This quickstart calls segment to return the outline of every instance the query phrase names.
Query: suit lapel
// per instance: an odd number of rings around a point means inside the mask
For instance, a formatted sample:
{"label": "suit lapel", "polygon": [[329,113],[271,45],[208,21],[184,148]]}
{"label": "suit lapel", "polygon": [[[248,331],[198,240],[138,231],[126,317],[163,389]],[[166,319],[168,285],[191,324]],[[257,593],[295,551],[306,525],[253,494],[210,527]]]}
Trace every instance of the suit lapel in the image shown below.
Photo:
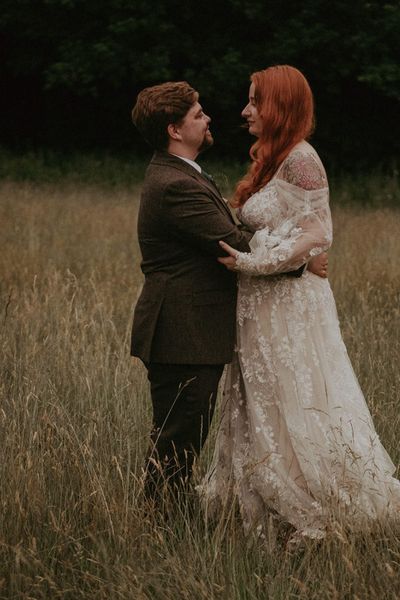
{"label": "suit lapel", "polygon": [[189,164],[185,162],[185,161],[166,152],[156,152],[153,157],[151,163],[156,164],[160,164],[178,169],[187,175],[195,179],[210,192],[218,207],[224,211],[234,223],[234,219],[230,210],[217,188],[210,180],[205,177]]}

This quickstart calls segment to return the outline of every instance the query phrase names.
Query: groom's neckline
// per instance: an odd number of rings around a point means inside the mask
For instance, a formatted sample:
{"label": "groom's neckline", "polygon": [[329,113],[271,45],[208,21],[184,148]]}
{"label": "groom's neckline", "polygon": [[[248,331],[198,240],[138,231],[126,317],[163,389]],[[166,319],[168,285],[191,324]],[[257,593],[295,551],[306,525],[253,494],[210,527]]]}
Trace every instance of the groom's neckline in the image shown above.
{"label": "groom's neckline", "polygon": [[201,174],[203,172],[199,164],[194,161],[185,157],[183,157],[179,155],[171,153],[170,152],[171,156],[174,156],[183,161],[184,161],[194,168],[197,171]]}

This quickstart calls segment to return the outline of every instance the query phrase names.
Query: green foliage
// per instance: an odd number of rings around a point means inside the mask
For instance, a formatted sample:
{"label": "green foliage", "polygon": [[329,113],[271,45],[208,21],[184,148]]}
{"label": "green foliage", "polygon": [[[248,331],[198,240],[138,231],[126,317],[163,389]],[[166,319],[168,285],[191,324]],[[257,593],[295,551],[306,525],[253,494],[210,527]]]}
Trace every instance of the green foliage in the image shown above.
{"label": "green foliage", "polygon": [[[107,191],[112,188],[123,189],[137,189],[142,184],[150,153],[146,157],[131,154],[117,155],[102,152],[71,153],[43,150],[35,152],[14,153],[0,146],[0,182],[21,182],[38,184],[77,185],[94,185]],[[330,185],[332,206],[362,206],[370,208],[397,208],[400,204],[400,187],[399,170],[394,162],[390,168],[383,170],[376,168],[367,174],[360,171],[344,172],[328,171]],[[203,168],[212,175],[224,197],[230,197],[236,184],[246,172],[248,164],[230,159],[218,159],[213,152],[200,157],[199,161]]]}
{"label": "green foliage", "polygon": [[105,188],[123,186],[135,186],[142,182],[146,166],[146,159],[134,157],[116,157],[111,155],[95,153],[79,154],[67,154],[53,151],[27,152],[18,155],[0,147],[0,180],[8,180],[21,182],[42,183],[72,183],[101,185]]}
{"label": "green foliage", "polygon": [[287,1],[269,0],[221,0],[199,3],[174,0],[134,0],[3,0],[0,25],[5,53],[1,82],[9,94],[0,122],[8,142],[21,143],[21,139],[62,147],[66,145],[122,147],[141,143],[129,124],[129,111],[137,93],[144,86],[171,79],[187,79],[200,90],[203,102],[213,118],[221,152],[243,158],[249,141],[239,134],[240,111],[245,101],[250,73],[273,64],[286,63],[299,67],[310,80],[317,100],[318,116],[317,139],[326,155],[344,163],[350,160],[369,162],[394,155],[399,151],[400,126],[396,117],[400,95],[400,37],[400,6],[398,2],[354,0],[351,4],[345,0],[329,3],[322,0]]}
{"label": "green foliage", "polygon": [[358,77],[360,81],[366,82],[385,95],[393,97],[400,101],[400,67],[398,58],[400,54],[400,6],[398,2],[390,3],[379,3],[365,4],[369,11],[371,22],[375,24],[365,33],[359,35],[359,45],[362,50],[361,55],[362,69]]}

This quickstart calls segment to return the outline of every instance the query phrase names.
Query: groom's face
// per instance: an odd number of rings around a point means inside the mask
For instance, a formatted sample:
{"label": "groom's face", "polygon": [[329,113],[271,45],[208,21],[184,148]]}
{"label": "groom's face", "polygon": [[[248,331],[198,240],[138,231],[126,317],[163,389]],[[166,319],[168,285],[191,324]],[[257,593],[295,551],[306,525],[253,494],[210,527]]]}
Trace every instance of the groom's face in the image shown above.
{"label": "groom's face", "polygon": [[198,153],[202,152],[213,144],[213,138],[209,128],[211,120],[209,116],[205,114],[199,102],[196,102],[189,110],[181,123],[176,127],[180,134],[183,144]]}

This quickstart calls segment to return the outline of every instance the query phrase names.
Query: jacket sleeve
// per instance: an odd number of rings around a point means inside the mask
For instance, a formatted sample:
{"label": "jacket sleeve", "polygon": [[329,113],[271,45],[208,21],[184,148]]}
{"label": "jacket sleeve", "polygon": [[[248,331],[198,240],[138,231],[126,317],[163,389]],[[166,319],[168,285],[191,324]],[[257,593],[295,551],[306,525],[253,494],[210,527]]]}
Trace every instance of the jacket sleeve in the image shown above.
{"label": "jacket sleeve", "polygon": [[251,234],[241,230],[234,223],[217,205],[215,200],[204,190],[193,181],[187,180],[181,180],[167,186],[164,194],[162,210],[165,221],[165,226],[169,228],[169,232],[183,240],[188,244],[197,247],[203,251],[216,257],[225,255],[219,244],[220,240],[224,241],[236,249],[245,252],[250,252],[249,242]]}

